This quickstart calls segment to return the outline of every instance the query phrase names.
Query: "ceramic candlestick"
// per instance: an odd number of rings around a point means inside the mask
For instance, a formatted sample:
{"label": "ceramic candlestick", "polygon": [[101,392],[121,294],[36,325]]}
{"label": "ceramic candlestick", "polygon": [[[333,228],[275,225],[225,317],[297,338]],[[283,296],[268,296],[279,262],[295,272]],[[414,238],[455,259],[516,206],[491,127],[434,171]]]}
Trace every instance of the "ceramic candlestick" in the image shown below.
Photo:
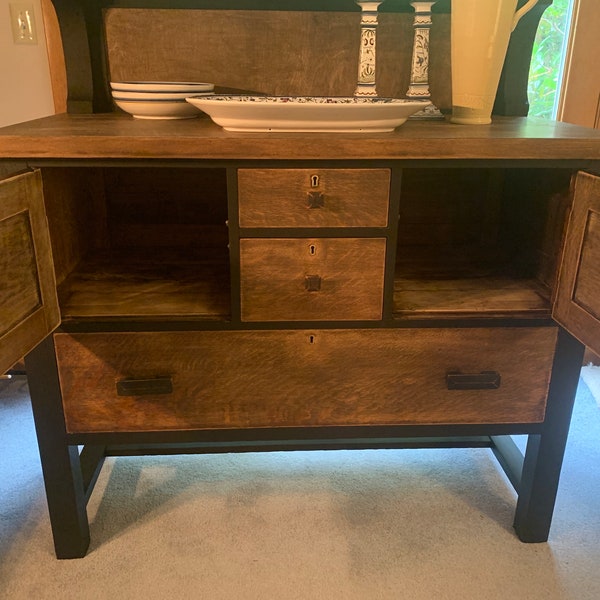
{"label": "ceramic candlestick", "polygon": [[354,96],[365,97],[377,97],[376,84],[376,33],[378,22],[378,8],[382,1],[360,0],[355,0],[361,9],[361,28],[359,58],[358,81]]}
{"label": "ceramic candlestick", "polygon": [[432,23],[432,16],[431,9],[437,0],[428,1],[415,1],[410,3],[415,11],[413,26],[414,32],[410,85],[406,95],[409,99],[429,100],[424,109],[411,117],[411,119],[444,119],[443,115],[430,99],[429,78],[429,34]]}

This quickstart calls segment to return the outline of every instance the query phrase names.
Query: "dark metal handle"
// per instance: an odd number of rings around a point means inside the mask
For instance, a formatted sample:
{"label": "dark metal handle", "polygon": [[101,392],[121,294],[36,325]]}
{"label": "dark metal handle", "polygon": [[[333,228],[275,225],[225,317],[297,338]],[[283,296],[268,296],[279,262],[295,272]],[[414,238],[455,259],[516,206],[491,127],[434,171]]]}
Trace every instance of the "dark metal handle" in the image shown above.
{"label": "dark metal handle", "polygon": [[316,209],[324,207],[325,199],[324,194],[319,191],[308,191],[307,194],[307,207],[311,209]]}
{"label": "dark metal handle", "polygon": [[158,395],[165,394],[170,394],[173,390],[171,377],[156,377],[158,378],[140,379],[124,379],[116,382],[117,395],[122,396]]}
{"label": "dark metal handle", "polygon": [[483,371],[479,373],[462,373],[457,371],[455,372],[448,372],[446,377],[447,383],[447,389],[452,390],[472,390],[499,389],[501,382],[501,377],[499,373],[495,371]]}
{"label": "dark metal handle", "polygon": [[305,289],[310,292],[315,292],[320,291],[321,287],[322,280],[319,275],[305,275]]}

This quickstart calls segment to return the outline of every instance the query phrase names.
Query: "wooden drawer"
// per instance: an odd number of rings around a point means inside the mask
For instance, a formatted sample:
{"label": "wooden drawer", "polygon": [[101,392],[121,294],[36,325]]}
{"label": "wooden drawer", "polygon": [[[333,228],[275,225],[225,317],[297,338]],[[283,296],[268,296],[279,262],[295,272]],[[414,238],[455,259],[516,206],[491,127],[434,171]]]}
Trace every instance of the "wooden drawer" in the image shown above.
{"label": "wooden drawer", "polygon": [[240,240],[241,302],[241,315],[243,321],[314,320],[381,320],[382,314],[386,244],[385,238],[357,238],[271,239],[254,238]]}
{"label": "wooden drawer", "polygon": [[[549,328],[338,330],[235,331],[56,334],[55,340],[68,432],[91,432],[318,426],[431,424],[535,423],[543,420],[557,329]],[[457,371],[466,374],[494,371],[500,376],[499,387],[492,389],[447,389],[447,373]],[[125,388],[126,395],[117,394],[117,384]]]}
{"label": "wooden drawer", "polygon": [[388,222],[388,209],[390,182],[390,169],[322,169],[238,169],[239,225],[243,227],[386,227]]}

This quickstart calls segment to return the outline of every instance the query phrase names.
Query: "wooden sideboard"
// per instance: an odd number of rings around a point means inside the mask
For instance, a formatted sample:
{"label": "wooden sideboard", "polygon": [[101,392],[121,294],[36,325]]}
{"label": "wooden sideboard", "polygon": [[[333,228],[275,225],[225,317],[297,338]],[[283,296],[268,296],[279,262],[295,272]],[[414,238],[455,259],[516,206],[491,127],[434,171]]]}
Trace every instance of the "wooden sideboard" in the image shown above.
{"label": "wooden sideboard", "polygon": [[[0,296],[0,368],[27,353],[26,363],[57,557],[85,556],[90,538],[85,506],[106,455],[300,449],[460,447],[491,447],[518,493],[514,526],[523,542],[547,540],[584,345],[600,350],[600,220],[600,132],[570,125],[496,115],[491,126],[461,126],[442,121],[410,121],[388,134],[227,133],[206,118],[176,121],[142,121],[118,112],[68,113],[0,129],[0,243],[5,285]],[[510,435],[529,435],[525,456],[520,455]],[[64,24],[70,12],[56,2]]]}

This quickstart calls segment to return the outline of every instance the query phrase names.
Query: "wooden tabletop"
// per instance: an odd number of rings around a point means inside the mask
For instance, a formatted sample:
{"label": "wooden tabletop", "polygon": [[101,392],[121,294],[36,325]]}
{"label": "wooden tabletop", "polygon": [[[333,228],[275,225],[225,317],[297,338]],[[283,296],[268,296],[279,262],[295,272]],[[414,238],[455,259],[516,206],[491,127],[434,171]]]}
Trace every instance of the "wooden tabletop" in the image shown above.
{"label": "wooden tabletop", "polygon": [[465,159],[504,160],[600,161],[600,131],[563,123],[530,118],[496,117],[491,125],[458,125],[445,121],[409,121],[391,133],[234,133],[225,131],[206,117],[181,120],[139,120],[123,113],[104,114],[60,114],[10,126],[0,129],[0,159],[182,159],[251,160],[260,159],[395,160],[461,160]]}

